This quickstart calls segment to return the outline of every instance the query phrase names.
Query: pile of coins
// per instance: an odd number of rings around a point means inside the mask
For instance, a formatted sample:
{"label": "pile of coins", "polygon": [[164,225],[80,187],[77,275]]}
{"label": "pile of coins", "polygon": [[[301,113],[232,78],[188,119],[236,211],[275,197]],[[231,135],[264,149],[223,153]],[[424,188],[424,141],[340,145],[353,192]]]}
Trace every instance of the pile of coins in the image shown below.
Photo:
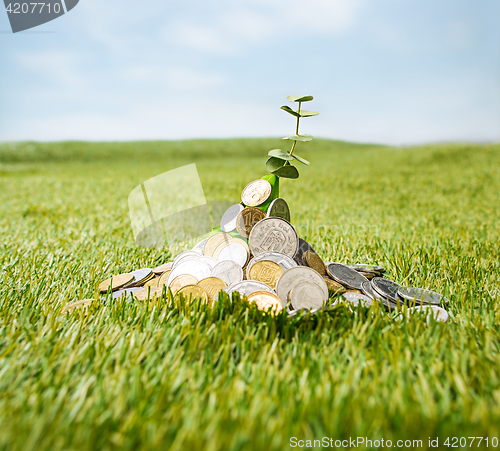
{"label": "pile of coins", "polygon": [[[201,241],[192,249],[178,254],[173,261],[151,269],[140,269],[129,273],[116,275],[100,283],[98,288],[102,294],[111,292],[114,299],[123,297],[143,301],[162,295],[164,289],[169,289],[175,295],[183,295],[185,299],[199,298],[210,304],[217,302],[220,292],[224,291],[229,295],[237,291],[262,310],[278,313],[285,308],[292,317],[305,310],[312,313],[344,303],[350,308],[359,305],[368,307],[377,302],[388,311],[399,309],[404,305],[411,308],[404,311],[427,310],[436,320],[447,321],[448,313],[438,305],[448,301],[444,296],[429,290],[411,287],[405,287],[383,277],[386,271],[384,267],[365,264],[346,265],[335,262],[324,262],[311,245],[299,237],[290,222],[290,210],[285,200],[278,197],[269,202],[273,188],[267,180],[259,179],[246,186],[242,193],[242,202],[227,209],[221,220],[220,231]],[[88,304],[88,300],[66,306],[67,310]],[[261,206],[268,203],[265,212]],[[328,302],[332,295],[335,302]]]}

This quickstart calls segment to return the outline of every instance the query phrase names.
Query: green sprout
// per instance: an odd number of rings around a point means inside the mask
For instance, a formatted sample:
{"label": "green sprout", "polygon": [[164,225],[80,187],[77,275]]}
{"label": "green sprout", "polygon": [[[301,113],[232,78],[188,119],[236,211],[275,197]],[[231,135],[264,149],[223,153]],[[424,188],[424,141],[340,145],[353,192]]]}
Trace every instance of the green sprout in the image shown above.
{"label": "green sprout", "polygon": [[313,140],[313,136],[305,134],[299,135],[299,124],[300,118],[315,116],[320,113],[312,111],[301,110],[301,103],[313,100],[313,96],[288,96],[287,99],[291,102],[298,102],[298,109],[296,111],[286,105],[281,107],[286,112],[296,117],[296,127],[295,134],[282,138],[286,140],[294,141],[289,152],[281,149],[276,149],[270,150],[268,154],[270,157],[266,163],[266,168],[273,174],[279,177],[295,179],[299,177],[299,172],[297,168],[291,164],[291,161],[296,160],[305,165],[311,165],[308,161],[301,157],[293,153],[295,149],[297,142],[308,142]]}

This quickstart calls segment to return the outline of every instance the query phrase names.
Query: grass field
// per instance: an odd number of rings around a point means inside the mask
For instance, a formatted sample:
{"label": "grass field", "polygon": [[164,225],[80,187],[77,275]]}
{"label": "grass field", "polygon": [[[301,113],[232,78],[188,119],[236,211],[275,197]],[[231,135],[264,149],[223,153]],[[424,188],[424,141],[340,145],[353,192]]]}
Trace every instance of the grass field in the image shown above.
{"label": "grass field", "polygon": [[237,201],[245,184],[266,174],[264,165],[267,150],[281,146],[279,139],[125,143],[0,144],[0,217],[1,245],[0,328],[0,450],[192,450],[290,450],[290,437],[306,440],[366,437],[372,440],[423,440],[421,449],[427,448],[429,438],[439,438],[441,449],[447,437],[479,437],[500,438],[500,207],[500,145],[455,144],[400,148],[316,140],[298,152],[313,163],[301,169],[301,179],[283,181],[280,194],[288,201],[299,235],[311,243],[326,260],[385,265],[393,281],[440,291],[449,297],[450,322],[427,326],[421,317],[398,323],[388,314],[363,310],[350,314],[343,308],[311,318],[287,321],[284,316],[270,317],[241,302],[223,301],[214,309],[198,305],[187,307],[169,299],[147,304],[118,303],[94,304],[88,314],[60,315],[61,309],[68,302],[93,296],[96,283],[112,274],[167,262],[170,252],[136,247],[128,220],[127,194],[141,182],[163,172],[195,161],[208,199]]}

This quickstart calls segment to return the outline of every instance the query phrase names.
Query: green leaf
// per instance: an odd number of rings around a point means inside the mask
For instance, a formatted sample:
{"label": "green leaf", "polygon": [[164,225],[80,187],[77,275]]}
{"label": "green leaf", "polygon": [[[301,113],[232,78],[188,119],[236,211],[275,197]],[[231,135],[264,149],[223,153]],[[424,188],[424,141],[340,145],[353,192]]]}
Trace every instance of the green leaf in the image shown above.
{"label": "green leaf", "polygon": [[305,134],[303,135],[291,135],[283,138],[281,139],[288,140],[299,141],[304,142],[308,142],[313,140],[313,137],[310,135]]}
{"label": "green leaf", "polygon": [[293,160],[293,157],[291,156],[285,151],[281,149],[274,149],[270,151],[269,151],[268,155],[272,157],[281,158],[279,159],[286,160]]}
{"label": "green leaf", "polygon": [[292,102],[305,102],[313,100],[313,96],[288,96],[287,99],[288,100]]}
{"label": "green leaf", "polygon": [[297,112],[293,110],[288,106],[284,105],[286,106],[282,106],[281,109],[282,109],[290,114],[294,115],[296,117],[302,117]]}
{"label": "green leaf", "polygon": [[310,162],[301,157],[297,155],[293,154],[292,156],[298,161],[306,165],[310,165]]}
{"label": "green leaf", "polygon": [[273,173],[280,168],[284,167],[285,161],[282,159],[274,157],[270,157],[266,162],[266,166],[267,170]]}
{"label": "green leaf", "polygon": [[319,115],[319,112],[313,111],[311,111],[301,110],[300,113],[297,113],[301,116],[299,117],[308,117],[315,116]]}
{"label": "green leaf", "polygon": [[280,177],[284,178],[288,178],[295,179],[299,177],[299,173],[296,167],[294,166],[288,165],[290,166],[284,166],[272,172],[274,174]]}

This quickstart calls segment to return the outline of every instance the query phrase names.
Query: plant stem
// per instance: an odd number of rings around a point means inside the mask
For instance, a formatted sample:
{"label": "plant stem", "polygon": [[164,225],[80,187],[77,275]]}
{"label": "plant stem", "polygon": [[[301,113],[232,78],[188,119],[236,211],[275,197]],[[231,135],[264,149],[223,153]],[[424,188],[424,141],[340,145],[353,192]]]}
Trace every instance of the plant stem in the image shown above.
{"label": "plant stem", "polygon": [[[296,135],[300,134],[299,133],[299,123],[300,117],[297,117],[296,130]],[[300,114],[301,104],[301,102],[299,102],[299,104],[297,112],[298,113]]]}
{"label": "plant stem", "polygon": [[[300,117],[297,117],[296,128],[296,135],[300,134],[299,133],[299,123]],[[291,149],[289,153],[290,156],[293,155],[293,152],[295,148],[297,141],[294,141]],[[301,103],[300,101],[299,104],[297,112],[300,113]]]}

